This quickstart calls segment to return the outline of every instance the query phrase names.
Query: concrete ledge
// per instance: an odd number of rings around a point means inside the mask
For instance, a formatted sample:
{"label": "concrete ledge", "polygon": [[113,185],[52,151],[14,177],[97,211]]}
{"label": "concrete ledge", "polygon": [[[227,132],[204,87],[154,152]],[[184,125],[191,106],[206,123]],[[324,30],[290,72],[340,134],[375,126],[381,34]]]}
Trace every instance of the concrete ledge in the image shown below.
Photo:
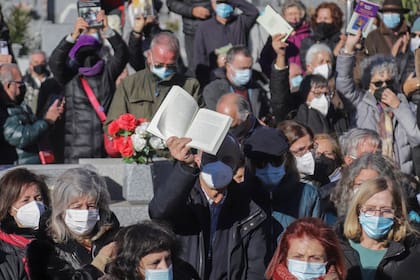
{"label": "concrete ledge", "polygon": [[94,167],[99,174],[105,178],[111,198],[111,203],[110,208],[113,210],[120,221],[121,225],[129,225],[149,218],[148,211],[148,204],[153,197],[154,189],[165,182],[167,177],[173,166],[172,162],[161,159],[156,160],[153,164],[147,165],[126,164],[120,159],[80,159],[78,164],[31,165],[9,166],[10,168],[0,169],[0,178],[10,169],[23,167],[28,169],[37,174],[45,175],[48,187],[53,190],[56,179],[66,170],[72,168],[81,167],[89,165]]}

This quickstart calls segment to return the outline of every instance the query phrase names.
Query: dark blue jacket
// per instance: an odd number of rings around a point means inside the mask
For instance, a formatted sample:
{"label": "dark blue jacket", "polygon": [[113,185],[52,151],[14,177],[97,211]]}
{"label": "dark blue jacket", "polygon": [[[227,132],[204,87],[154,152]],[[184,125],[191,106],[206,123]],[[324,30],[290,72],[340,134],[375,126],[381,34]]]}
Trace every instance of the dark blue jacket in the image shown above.
{"label": "dark blue jacket", "polygon": [[149,205],[149,214],[152,219],[159,219],[169,222],[180,239],[183,247],[181,258],[192,266],[197,272],[200,279],[263,279],[264,271],[265,241],[261,225],[266,217],[265,213],[260,209],[238,185],[233,183],[228,186],[226,198],[222,206],[213,243],[213,253],[209,254],[210,217],[209,204],[198,182],[199,171],[178,163],[164,185],[158,187],[152,200]]}

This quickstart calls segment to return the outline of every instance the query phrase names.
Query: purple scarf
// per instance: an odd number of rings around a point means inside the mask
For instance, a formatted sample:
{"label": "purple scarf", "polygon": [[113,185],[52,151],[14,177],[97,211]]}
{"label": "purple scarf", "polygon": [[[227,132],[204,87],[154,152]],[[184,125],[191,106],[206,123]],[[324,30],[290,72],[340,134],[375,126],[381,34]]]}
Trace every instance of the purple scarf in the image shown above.
{"label": "purple scarf", "polygon": [[104,67],[104,62],[101,58],[96,64],[91,67],[79,67],[78,70],[81,75],[86,76],[93,76],[97,75],[102,72],[102,71]]}

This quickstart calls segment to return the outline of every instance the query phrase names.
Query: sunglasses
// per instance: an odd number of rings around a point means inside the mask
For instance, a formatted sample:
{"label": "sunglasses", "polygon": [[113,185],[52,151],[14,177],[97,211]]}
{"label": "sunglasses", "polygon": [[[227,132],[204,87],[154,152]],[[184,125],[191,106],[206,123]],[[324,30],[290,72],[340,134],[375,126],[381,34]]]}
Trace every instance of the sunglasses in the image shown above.
{"label": "sunglasses", "polygon": [[395,80],[390,79],[392,80],[379,81],[373,82],[371,82],[374,86],[378,88],[383,86],[385,83],[387,87],[389,87],[393,85],[394,81]]}

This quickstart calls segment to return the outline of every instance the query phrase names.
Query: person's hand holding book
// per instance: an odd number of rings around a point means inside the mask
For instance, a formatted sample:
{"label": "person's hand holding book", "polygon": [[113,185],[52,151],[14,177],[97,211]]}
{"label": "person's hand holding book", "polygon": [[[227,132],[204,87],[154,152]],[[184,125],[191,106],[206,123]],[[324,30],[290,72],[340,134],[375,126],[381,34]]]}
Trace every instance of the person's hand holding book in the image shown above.
{"label": "person's hand holding book", "polygon": [[76,41],[81,34],[85,32],[88,28],[88,24],[82,17],[78,17],[75,23],[73,31],[71,34],[72,38]]}
{"label": "person's hand holding book", "polygon": [[179,161],[191,166],[192,167],[196,167],[196,165],[194,161],[194,156],[191,152],[189,147],[186,145],[193,140],[190,138],[179,138],[174,136],[167,139],[166,144],[173,158],[174,158]]}
{"label": "person's hand holding book", "polygon": [[277,68],[282,69],[286,67],[286,49],[288,45],[287,43],[282,40],[286,37],[286,34],[277,34],[272,36],[272,46],[277,55],[275,66],[276,64]]}
{"label": "person's hand holding book", "polygon": [[363,30],[359,29],[356,35],[348,34],[345,45],[344,50],[346,54],[352,54],[354,51],[356,45],[360,40],[362,35],[362,31]]}

